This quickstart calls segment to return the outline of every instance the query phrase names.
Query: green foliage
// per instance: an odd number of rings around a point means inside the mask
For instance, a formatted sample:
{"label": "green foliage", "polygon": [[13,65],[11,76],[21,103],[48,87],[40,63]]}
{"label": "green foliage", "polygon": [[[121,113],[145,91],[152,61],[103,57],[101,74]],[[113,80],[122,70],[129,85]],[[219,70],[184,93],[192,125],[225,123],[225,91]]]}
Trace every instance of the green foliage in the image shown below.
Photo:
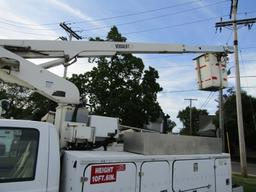
{"label": "green foliage", "polygon": [[[104,57],[90,58],[88,62],[95,62],[98,66],[86,73],[78,75],[74,73],[70,79],[78,88],[83,99],[87,99],[89,104],[91,105],[91,113],[101,115],[119,117],[124,125],[128,125],[132,126],[141,127],[150,121],[154,121],[158,118],[164,116],[161,108],[157,100],[157,93],[163,90],[157,82],[159,76],[157,71],[151,67],[144,69],[143,60],[130,54],[117,54],[109,58]],[[0,99],[5,98],[9,99],[11,102],[11,110],[4,116],[7,118],[12,117],[20,119],[29,119],[40,120],[42,116],[50,110],[54,111],[57,104],[44,97],[39,94],[15,85],[3,84],[0,90]],[[127,39],[120,34],[115,26],[113,26],[107,36],[106,41],[114,41],[125,42]],[[176,124],[168,118],[166,120],[167,132],[171,130]],[[97,36],[96,38],[91,38],[90,41],[105,41]]]}
{"label": "green foliage", "polygon": [[[242,92],[241,95],[243,111],[244,132],[245,138],[246,146],[252,149],[256,149],[256,118],[255,114],[256,110],[256,98],[253,97],[249,95],[246,92]],[[226,96],[226,100],[224,104],[224,127],[226,132],[228,132],[230,141],[231,149],[232,152],[238,153],[238,145],[239,147],[238,138],[237,118],[236,105],[236,97],[235,92],[233,89],[229,89],[227,94]],[[217,110],[216,114],[216,118],[215,123],[218,128],[218,117],[219,112]]]}
{"label": "green foliage", "polygon": [[[180,132],[180,134],[185,135],[190,135],[190,107],[186,107],[184,110],[180,111],[179,112],[177,118],[179,118],[181,122],[182,122],[184,127]],[[192,107],[192,135],[197,135],[198,129],[199,131],[199,115],[208,115],[208,114],[207,110],[198,109],[194,107]]]}
{"label": "green foliage", "polygon": [[19,86],[14,85],[7,83],[5,83],[1,81],[0,84],[0,99],[8,99],[10,102],[10,108],[8,112],[2,116],[6,118],[10,118],[12,117],[22,119],[28,116],[29,112],[27,109],[29,104],[28,105],[29,101],[27,97],[29,95],[30,91],[27,89],[23,88]]}
{"label": "green foliage", "polygon": [[164,128],[163,132],[166,133],[172,132],[173,129],[176,125],[176,123],[170,119],[170,117],[167,113],[165,116],[164,114],[164,119],[163,130]]}
{"label": "green foliage", "polygon": [[8,112],[2,116],[6,118],[7,118],[24,119],[36,120],[40,120],[42,116],[46,114],[49,110],[55,110],[55,109],[57,105],[53,102],[40,95],[39,93],[35,93],[26,88],[21,87],[17,85],[6,83],[5,83],[1,81],[0,84],[1,85],[0,92],[0,99],[8,99],[10,102],[10,108]]}
{"label": "green foliage", "polygon": [[29,97],[30,104],[28,108],[28,110],[33,112],[32,115],[31,119],[35,120],[40,121],[43,116],[50,111],[55,111],[57,106],[57,103],[54,102],[39,94],[40,93],[33,92]]}
{"label": "green foliage", "polygon": [[[141,59],[130,54],[116,54],[109,59],[104,57],[95,58],[93,61],[97,62],[97,67],[94,67],[91,71],[84,74],[77,75],[73,74],[69,80],[73,82],[79,89],[82,96],[88,99],[88,101],[92,107],[92,112],[95,114],[109,116],[115,116],[120,118],[123,124],[132,126],[141,127],[147,122],[156,120],[162,112],[161,108],[157,100],[157,93],[161,91],[162,89],[156,81],[159,77],[158,73],[154,68],[150,67],[146,70],[144,70],[144,65]],[[107,41],[116,41],[125,42],[126,38],[121,35],[115,26],[113,26],[107,36]],[[90,40],[94,41],[101,40],[103,39],[96,38]]]}
{"label": "green foliage", "polygon": [[244,192],[255,192],[256,190],[256,177],[254,177],[250,176],[245,178],[240,175],[234,174],[232,176],[232,180],[233,184],[235,184],[240,185],[244,187]]}

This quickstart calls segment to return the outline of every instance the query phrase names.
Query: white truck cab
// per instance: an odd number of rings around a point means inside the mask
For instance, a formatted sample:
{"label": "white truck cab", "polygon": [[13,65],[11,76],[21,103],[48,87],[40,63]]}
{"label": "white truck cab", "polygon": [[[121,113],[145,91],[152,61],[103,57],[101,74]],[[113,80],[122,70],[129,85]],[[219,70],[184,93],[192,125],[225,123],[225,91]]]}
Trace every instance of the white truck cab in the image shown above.
{"label": "white truck cab", "polygon": [[0,140],[5,146],[5,151],[0,154],[0,192],[46,192],[55,192],[59,191],[60,160],[59,145],[59,141],[56,129],[51,124],[33,121],[9,120],[0,119]]}

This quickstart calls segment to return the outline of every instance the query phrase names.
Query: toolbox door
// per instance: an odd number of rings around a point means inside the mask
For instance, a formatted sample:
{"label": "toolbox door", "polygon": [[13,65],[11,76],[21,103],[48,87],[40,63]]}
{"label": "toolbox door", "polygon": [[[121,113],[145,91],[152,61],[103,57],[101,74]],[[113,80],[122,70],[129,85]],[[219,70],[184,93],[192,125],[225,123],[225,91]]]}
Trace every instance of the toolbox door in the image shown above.
{"label": "toolbox door", "polygon": [[126,163],[120,162],[122,163],[117,163],[95,164],[91,164],[86,167],[84,171],[84,173],[82,189],[83,192],[94,192],[98,191],[103,192],[134,192],[136,187],[136,177],[137,169],[135,164],[133,163]]}
{"label": "toolbox door", "polygon": [[154,162],[145,162],[141,165],[140,174],[139,172],[140,178],[140,192],[167,192],[169,191],[170,181],[170,166],[168,162],[166,161],[156,161]]}
{"label": "toolbox door", "polygon": [[214,159],[194,159],[189,160],[177,160],[173,162],[173,167],[172,172],[173,170],[172,183],[173,191],[176,192],[213,192],[215,189],[215,184],[214,163]]}
{"label": "toolbox door", "polygon": [[215,161],[215,169],[216,187],[216,192],[220,192],[224,191],[227,192],[231,192],[232,190],[231,173],[231,166],[230,159],[228,158],[217,158]]}

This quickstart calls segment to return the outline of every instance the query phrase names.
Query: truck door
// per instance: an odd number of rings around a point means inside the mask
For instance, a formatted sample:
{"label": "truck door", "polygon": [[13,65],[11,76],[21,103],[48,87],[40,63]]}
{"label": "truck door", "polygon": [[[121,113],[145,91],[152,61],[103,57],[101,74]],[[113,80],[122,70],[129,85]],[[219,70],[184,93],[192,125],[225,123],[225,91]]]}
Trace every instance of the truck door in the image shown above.
{"label": "truck door", "polygon": [[[2,148],[0,155],[0,192],[28,192],[26,191],[34,192],[42,192],[46,191],[47,183],[48,150],[48,130],[47,128],[48,124],[43,124],[35,123],[27,121],[12,121],[2,120],[0,128],[0,141]],[[43,129],[38,129],[40,124]]]}
{"label": "truck door", "polygon": [[214,160],[210,159],[198,159],[196,160],[177,160],[173,162],[173,166],[172,172],[173,176],[172,179],[172,183],[173,191],[176,192],[213,192],[215,189],[214,168]]}
{"label": "truck door", "polygon": [[230,159],[226,158],[217,158],[219,159],[215,159],[215,169],[216,187],[216,192],[230,192],[232,191],[231,176],[231,168]]}
{"label": "truck door", "polygon": [[121,162],[123,163],[116,163],[96,164],[92,164],[86,167],[84,173],[84,182],[82,187],[82,191],[85,192],[94,192],[98,191],[103,192],[135,192],[136,190],[136,177],[137,169],[135,164],[133,163],[125,163]]}
{"label": "truck door", "polygon": [[145,162],[141,165],[140,174],[140,192],[167,192],[169,191],[170,181],[170,166],[168,162],[166,161],[157,161],[155,162]]}

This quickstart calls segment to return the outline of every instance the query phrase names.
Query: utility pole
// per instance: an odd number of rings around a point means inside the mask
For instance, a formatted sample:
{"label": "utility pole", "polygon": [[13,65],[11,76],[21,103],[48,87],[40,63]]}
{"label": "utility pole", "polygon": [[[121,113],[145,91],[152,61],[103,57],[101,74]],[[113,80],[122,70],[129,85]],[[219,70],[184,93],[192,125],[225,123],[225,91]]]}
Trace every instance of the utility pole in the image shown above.
{"label": "utility pole", "polygon": [[223,110],[223,88],[220,88],[219,93],[219,135],[222,141],[222,152],[225,152],[225,134],[224,125]]}
{"label": "utility pole", "polygon": [[238,0],[231,0],[231,2],[230,17],[231,21],[220,22],[216,23],[216,27],[222,29],[220,28],[225,27],[232,26],[233,31],[234,45],[234,57],[236,76],[236,98],[237,118],[238,131],[239,139],[240,159],[241,172],[242,176],[247,177],[248,174],[246,156],[246,150],[244,136],[244,131],[242,111],[241,93],[240,72],[239,66],[238,47],[238,32],[237,34],[238,25],[247,25],[250,30],[252,26],[252,24],[256,22],[256,18],[254,18],[239,20],[236,19],[237,14]]}
{"label": "utility pole", "polygon": [[197,101],[197,99],[193,99],[191,98],[189,99],[183,99],[185,100],[189,100],[190,102],[190,134],[191,136],[193,132],[192,127],[192,101]]}
{"label": "utility pole", "polygon": [[[65,22],[63,22],[59,24],[60,26],[61,27],[67,32],[69,37],[69,41],[72,41],[72,37],[76,38],[77,40],[81,40],[82,38],[82,37],[78,35],[75,31],[74,32],[70,26],[69,28]],[[70,64],[68,63],[64,63],[64,73],[63,77],[66,78],[67,76],[67,69]],[[58,37],[62,40],[66,40],[68,39],[62,36],[60,37]]]}
{"label": "utility pole", "polygon": [[[219,69],[220,82],[219,95],[219,137],[221,138],[222,142],[222,152],[225,152],[225,134],[223,112],[223,85],[222,68],[222,64],[223,66],[222,62],[221,57],[218,57]],[[225,64],[226,66],[226,61]]]}

